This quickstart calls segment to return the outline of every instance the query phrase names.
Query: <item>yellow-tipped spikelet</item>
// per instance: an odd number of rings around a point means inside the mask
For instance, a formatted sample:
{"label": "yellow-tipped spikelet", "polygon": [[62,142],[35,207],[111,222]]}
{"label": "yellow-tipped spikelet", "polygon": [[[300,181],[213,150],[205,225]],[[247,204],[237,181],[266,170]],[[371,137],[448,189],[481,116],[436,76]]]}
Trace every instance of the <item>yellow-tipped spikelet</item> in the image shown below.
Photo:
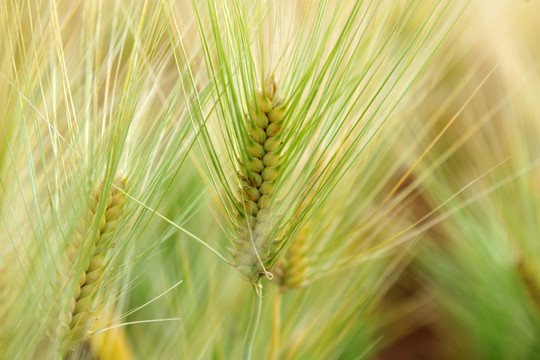
{"label": "yellow-tipped spikelet", "polygon": [[290,289],[300,288],[306,284],[307,280],[308,261],[307,256],[307,234],[301,231],[291,244],[284,257],[280,262],[276,270],[277,277],[282,291],[284,292]]}
{"label": "yellow-tipped spikelet", "polygon": [[[98,205],[101,194],[101,186],[96,188],[92,195],[88,216],[83,219],[73,239],[68,246],[66,253],[66,258],[69,272],[77,262],[79,251],[87,241],[91,241],[88,259],[84,265],[82,273],[78,274],[78,279],[70,302],[67,310],[62,312],[59,318],[59,324],[56,330],[56,335],[62,351],[67,351],[72,349],[78,344],[85,340],[96,317],[95,310],[95,297],[98,283],[105,273],[106,249],[121,219],[126,196],[116,188],[124,189],[125,185],[125,179],[116,179],[107,200],[106,208],[104,214],[97,220]],[[99,230],[94,238],[90,238],[95,222],[99,222]]]}
{"label": "yellow-tipped spikelet", "polygon": [[263,271],[261,261],[263,265],[270,253],[273,241],[268,238],[269,231],[268,222],[270,215],[269,207],[271,203],[275,183],[280,173],[280,153],[282,146],[282,129],[285,110],[282,100],[277,96],[277,87],[272,76],[265,83],[265,90],[256,92],[256,104],[249,106],[249,113],[246,118],[249,135],[246,140],[246,150],[245,163],[241,164],[241,171],[239,175],[241,184],[239,208],[241,212],[238,216],[238,236],[236,240],[236,249],[232,252],[235,264],[242,275],[252,282],[256,282]]}

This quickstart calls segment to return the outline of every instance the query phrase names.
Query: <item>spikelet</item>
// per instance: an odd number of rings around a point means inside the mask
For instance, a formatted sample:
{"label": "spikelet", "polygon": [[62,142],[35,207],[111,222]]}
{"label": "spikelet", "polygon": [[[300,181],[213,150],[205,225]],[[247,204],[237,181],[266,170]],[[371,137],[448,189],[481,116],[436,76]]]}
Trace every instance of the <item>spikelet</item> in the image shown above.
{"label": "spikelet", "polygon": [[307,256],[308,251],[307,246],[307,231],[301,231],[290,245],[284,257],[280,262],[276,270],[277,278],[282,292],[302,287],[307,283],[308,269],[309,262]]}
{"label": "spikelet", "polygon": [[238,235],[236,239],[236,248],[232,253],[235,265],[242,275],[252,282],[256,282],[263,272],[261,264],[265,262],[270,254],[273,241],[268,238],[269,228],[270,207],[275,184],[280,172],[280,158],[282,129],[285,112],[284,105],[277,95],[277,86],[272,76],[266,80],[264,91],[257,91],[256,98],[256,104],[250,106],[249,113],[246,118],[249,135],[246,140],[246,152],[245,163],[240,164],[242,170],[239,175],[241,185],[238,221]]}
{"label": "spikelet", "polygon": [[[125,199],[125,195],[113,187],[107,201],[105,213],[97,220],[98,205],[101,194],[101,186],[95,189],[92,195],[88,217],[82,221],[67,249],[66,254],[69,269],[73,268],[80,250],[86,241],[91,241],[89,258],[78,278],[72,297],[67,310],[62,312],[59,318],[59,324],[56,330],[56,336],[62,351],[69,351],[84,340],[89,335],[89,330],[95,319],[95,295],[97,291],[97,286],[105,271],[106,249],[117,227],[123,213],[123,206]],[[121,189],[125,188],[125,179],[115,179],[114,185]],[[99,230],[94,238],[90,238],[96,220],[99,224]]]}

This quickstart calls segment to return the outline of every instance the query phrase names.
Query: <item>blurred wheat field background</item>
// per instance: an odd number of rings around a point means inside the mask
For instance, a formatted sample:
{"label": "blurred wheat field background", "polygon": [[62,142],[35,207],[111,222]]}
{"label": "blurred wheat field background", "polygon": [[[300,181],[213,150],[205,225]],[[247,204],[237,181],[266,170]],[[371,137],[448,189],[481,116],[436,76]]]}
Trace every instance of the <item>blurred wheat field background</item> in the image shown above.
{"label": "blurred wheat field background", "polygon": [[2,0],[0,7],[0,238],[0,359],[540,359],[540,45],[539,1],[429,1],[311,0],[277,1],[222,0],[68,1]]}

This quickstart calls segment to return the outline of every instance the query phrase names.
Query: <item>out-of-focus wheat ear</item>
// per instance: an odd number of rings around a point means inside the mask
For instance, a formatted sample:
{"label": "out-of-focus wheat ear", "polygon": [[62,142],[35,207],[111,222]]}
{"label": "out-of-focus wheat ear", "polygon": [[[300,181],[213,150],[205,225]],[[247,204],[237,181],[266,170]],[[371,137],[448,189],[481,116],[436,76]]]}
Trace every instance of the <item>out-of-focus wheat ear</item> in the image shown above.
{"label": "out-of-focus wheat ear", "polygon": [[282,144],[282,127],[285,111],[282,100],[277,96],[277,86],[273,77],[269,77],[265,83],[264,90],[256,91],[256,102],[250,106],[246,117],[248,133],[243,160],[240,160],[240,169],[239,178],[241,185],[239,191],[239,208],[236,247],[232,252],[235,265],[242,275],[254,284],[265,272],[264,265],[270,254],[272,241],[268,236],[270,231],[268,223],[274,191],[274,185],[280,173],[280,155]]}
{"label": "out-of-focus wheat ear", "polygon": [[[94,357],[101,360],[130,360],[135,358],[133,351],[128,341],[125,331],[125,327],[117,327],[94,335],[90,338],[87,341]],[[104,310],[104,314],[96,321],[92,327],[92,332],[111,327],[115,325],[113,317],[113,312],[109,310]]]}
{"label": "out-of-focus wheat ear", "polygon": [[[125,179],[116,178],[110,193],[107,198],[107,203],[103,215],[97,218],[98,205],[102,194],[101,186],[97,187],[93,192],[88,213],[83,219],[66,251],[66,274],[70,274],[78,260],[79,249],[90,246],[88,261],[84,264],[83,271],[78,274],[72,274],[78,279],[73,291],[73,295],[67,309],[60,314],[56,334],[62,352],[71,350],[87,338],[91,326],[99,314],[96,314],[96,298],[99,293],[98,286],[105,273],[107,251],[111,238],[115,232],[122,215],[125,196],[119,189],[125,188]],[[96,222],[99,223],[99,229],[96,235],[91,239]],[[84,242],[91,242],[89,245]]]}
{"label": "out-of-focus wheat ear", "polygon": [[540,311],[540,286],[538,282],[537,278],[523,259],[517,264],[517,269],[518,273],[526,288],[536,308]]}
{"label": "out-of-focus wheat ear", "polygon": [[308,279],[307,276],[309,263],[308,258],[307,239],[307,235],[305,231],[301,231],[293,240],[283,258],[278,265],[276,272],[277,278],[282,292],[302,287],[306,284]]}

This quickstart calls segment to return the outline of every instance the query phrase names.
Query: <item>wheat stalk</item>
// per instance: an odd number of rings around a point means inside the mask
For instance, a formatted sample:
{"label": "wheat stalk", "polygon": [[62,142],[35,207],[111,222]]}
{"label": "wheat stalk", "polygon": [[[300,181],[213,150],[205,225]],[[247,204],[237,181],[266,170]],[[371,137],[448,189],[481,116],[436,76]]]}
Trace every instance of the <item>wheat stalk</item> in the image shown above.
{"label": "wheat stalk", "polygon": [[[78,257],[88,241],[90,247],[88,259],[80,274],[73,290],[73,295],[66,310],[59,316],[59,323],[56,330],[56,336],[62,351],[71,350],[85,339],[89,334],[89,330],[96,316],[95,296],[99,291],[98,286],[106,270],[106,251],[122,217],[125,198],[124,193],[119,190],[125,187],[125,179],[117,178],[114,182],[114,187],[107,197],[105,210],[101,216],[98,210],[100,199],[103,195],[101,186],[97,187],[92,194],[87,218],[83,219],[66,251],[67,266],[72,267],[79,262]],[[97,223],[99,227],[97,233],[93,236],[93,229]]]}

